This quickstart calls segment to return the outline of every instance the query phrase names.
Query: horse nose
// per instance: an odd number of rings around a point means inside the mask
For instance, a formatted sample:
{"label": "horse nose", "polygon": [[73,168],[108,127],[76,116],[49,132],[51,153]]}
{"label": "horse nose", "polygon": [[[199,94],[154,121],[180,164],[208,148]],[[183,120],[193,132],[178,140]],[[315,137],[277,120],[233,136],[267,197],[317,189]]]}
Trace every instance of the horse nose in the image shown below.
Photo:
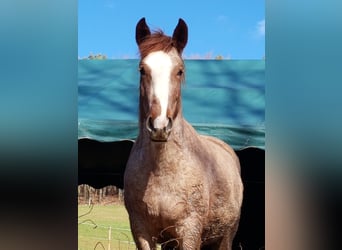
{"label": "horse nose", "polygon": [[172,129],[173,123],[172,119],[169,116],[167,119],[167,123],[164,127],[160,128],[156,128],[154,125],[154,122],[151,116],[149,116],[146,121],[146,127],[150,134],[151,139],[154,141],[166,141],[168,138],[170,134]]}

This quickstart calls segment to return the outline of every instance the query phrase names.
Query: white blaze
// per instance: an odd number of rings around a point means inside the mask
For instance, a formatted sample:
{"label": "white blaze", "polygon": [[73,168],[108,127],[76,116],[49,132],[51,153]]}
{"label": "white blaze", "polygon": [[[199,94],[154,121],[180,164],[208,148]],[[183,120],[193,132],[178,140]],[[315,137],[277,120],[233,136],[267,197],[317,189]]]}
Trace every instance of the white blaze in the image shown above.
{"label": "white blaze", "polygon": [[159,51],[151,53],[145,57],[144,62],[151,70],[152,87],[153,94],[159,101],[161,108],[161,112],[159,116],[154,120],[153,124],[155,128],[164,128],[166,125],[167,127],[168,119],[166,115],[168,103],[169,89],[170,79],[172,67],[172,61],[170,56],[166,53],[162,51]]}

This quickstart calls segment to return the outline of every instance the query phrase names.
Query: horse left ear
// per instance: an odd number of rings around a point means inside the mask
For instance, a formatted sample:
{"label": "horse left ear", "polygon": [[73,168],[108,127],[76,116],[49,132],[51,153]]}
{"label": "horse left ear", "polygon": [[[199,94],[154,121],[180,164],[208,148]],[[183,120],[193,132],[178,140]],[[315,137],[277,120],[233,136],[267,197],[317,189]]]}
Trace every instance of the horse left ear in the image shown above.
{"label": "horse left ear", "polygon": [[141,18],[137,24],[136,27],[136,41],[138,45],[139,46],[142,41],[151,34],[150,30],[146,23],[145,18]]}
{"label": "horse left ear", "polygon": [[188,37],[188,28],[184,20],[180,18],[176,27],[173,33],[172,38],[175,43],[176,43],[175,46],[180,54],[181,53],[185,47],[187,43]]}

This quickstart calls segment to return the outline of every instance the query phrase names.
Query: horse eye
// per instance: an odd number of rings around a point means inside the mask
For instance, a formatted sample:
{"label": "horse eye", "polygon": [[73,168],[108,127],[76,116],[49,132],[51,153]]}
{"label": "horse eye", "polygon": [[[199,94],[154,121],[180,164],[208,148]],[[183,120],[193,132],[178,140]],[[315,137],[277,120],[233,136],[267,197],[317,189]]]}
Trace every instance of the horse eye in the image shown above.
{"label": "horse eye", "polygon": [[145,70],[142,66],[141,68],[139,68],[140,73],[143,77],[146,73]]}
{"label": "horse eye", "polygon": [[181,69],[177,72],[177,76],[182,76],[183,74],[183,70]]}

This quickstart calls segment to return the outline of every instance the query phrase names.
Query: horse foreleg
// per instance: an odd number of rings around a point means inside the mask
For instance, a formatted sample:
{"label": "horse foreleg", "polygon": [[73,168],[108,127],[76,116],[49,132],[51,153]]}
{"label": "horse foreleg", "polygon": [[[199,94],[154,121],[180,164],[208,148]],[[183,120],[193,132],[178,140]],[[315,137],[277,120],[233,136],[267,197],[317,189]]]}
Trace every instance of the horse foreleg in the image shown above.
{"label": "horse foreleg", "polygon": [[137,249],[142,250],[157,250],[156,245],[151,238],[150,240],[148,236],[141,235],[137,237],[134,237],[137,247]]}
{"label": "horse foreleg", "polygon": [[136,222],[140,220],[133,220],[133,218],[130,222],[131,226],[132,234],[138,250],[155,250],[156,248],[156,243],[152,236],[148,233],[145,227],[144,227],[139,223]]}
{"label": "horse foreleg", "polygon": [[231,250],[233,245],[233,240],[236,234],[238,227],[239,221],[237,221],[233,227],[227,229],[227,230],[224,236],[217,249],[222,250]]}
{"label": "horse foreleg", "polygon": [[137,247],[137,249],[142,250],[152,250],[157,249],[150,243],[152,242],[150,242],[145,239],[141,237],[136,241]]}
{"label": "horse foreleg", "polygon": [[196,250],[200,249],[201,244],[202,224],[195,216],[194,217],[190,217],[186,219],[178,226],[177,225],[177,230],[176,230],[179,236],[179,239],[180,245],[179,249],[190,250]]}
{"label": "horse foreleg", "polygon": [[232,243],[233,239],[227,235],[228,236],[223,237],[223,238],[218,248],[216,249],[221,250],[231,250],[232,248]]}

